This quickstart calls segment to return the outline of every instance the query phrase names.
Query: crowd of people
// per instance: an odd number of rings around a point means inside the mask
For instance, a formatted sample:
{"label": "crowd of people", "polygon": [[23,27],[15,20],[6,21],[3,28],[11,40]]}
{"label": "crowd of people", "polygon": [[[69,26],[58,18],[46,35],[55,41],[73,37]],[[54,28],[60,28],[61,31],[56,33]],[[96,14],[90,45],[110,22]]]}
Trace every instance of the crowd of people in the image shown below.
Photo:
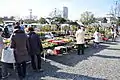
{"label": "crowd of people", "polygon": [[[75,35],[78,47],[78,55],[83,54],[84,54],[84,47],[86,43],[85,40],[85,33],[86,35],[85,31],[85,28],[86,27],[82,26],[77,28],[80,28],[77,30]],[[100,33],[100,32],[99,28],[97,28],[93,35],[92,35],[94,39],[93,38],[94,46],[95,48],[99,48],[99,44],[103,41],[105,40],[106,42],[109,38],[110,37],[106,38],[105,36],[107,35]],[[110,27],[111,33],[111,38],[113,42],[115,42],[117,37],[119,36],[119,31],[117,27],[113,25],[114,26]]]}
{"label": "crowd of people", "polygon": [[[78,32],[77,30],[75,35],[76,39],[76,42],[78,43],[76,43],[78,47],[77,49],[78,51],[78,55],[83,55],[84,54],[85,44],[86,44],[85,37],[85,33],[86,35],[85,31],[85,27],[84,26],[80,26],[82,27],[79,27]],[[102,40],[102,37],[99,31],[99,29],[97,29],[93,35],[94,39],[94,47],[99,48],[99,44]]]}
{"label": "crowd of people", "polygon": [[[8,38],[10,37],[10,45],[6,47],[9,47],[13,49],[14,50],[15,64],[15,65],[19,79],[22,80],[26,77],[26,64],[27,66],[26,62],[31,60],[31,64],[33,71],[44,71],[41,68],[41,54],[40,54],[43,50],[42,44],[40,39],[38,35],[35,32],[33,27],[29,27],[29,28],[26,26],[20,25],[20,23],[18,22],[15,24],[13,24],[14,28],[13,34],[10,36],[9,35],[7,27],[6,26],[3,32],[1,28],[0,29],[0,55],[2,54],[2,50],[5,49],[4,42],[3,43],[3,38]],[[75,36],[76,38],[78,48],[76,49],[78,50],[77,54],[79,55],[84,54],[85,38],[85,28],[86,27],[82,26],[77,27],[79,28],[76,32]],[[102,40],[102,36],[99,30],[99,28],[98,28],[93,35],[94,39],[94,47],[99,48],[99,45]],[[5,78],[9,76],[9,73],[7,69],[7,64],[3,62],[2,63],[2,78]],[[117,35],[117,31],[115,27],[111,28],[112,40],[115,41]],[[37,64],[35,58],[35,56],[37,59]]]}
{"label": "crowd of people", "polygon": [[112,40],[112,41],[116,41],[117,36],[119,36],[119,31],[117,27],[113,25],[111,28]]}
{"label": "crowd of people", "polygon": [[[31,65],[33,69],[33,71],[44,71],[41,68],[41,53],[43,50],[43,49],[40,38],[39,37],[34,31],[34,28],[33,27],[29,27],[29,28],[21,26],[19,22],[15,23],[17,24],[13,24],[14,28],[13,34],[9,37],[6,36],[6,33],[3,32],[6,32],[1,30],[3,29],[0,29],[0,54],[4,54],[2,52],[2,50],[6,48],[6,46],[4,46],[4,44],[3,39],[10,38],[10,45],[7,45],[7,47],[11,47],[9,48],[13,49],[15,61],[14,65],[16,68],[19,79],[22,80],[26,77],[26,64],[27,66],[26,62],[31,60]],[[8,68],[7,63],[3,62],[2,63],[2,77],[3,79],[9,76],[9,73],[7,69]],[[37,62],[36,64],[35,57],[37,57]],[[7,29],[6,31],[8,31]]]}

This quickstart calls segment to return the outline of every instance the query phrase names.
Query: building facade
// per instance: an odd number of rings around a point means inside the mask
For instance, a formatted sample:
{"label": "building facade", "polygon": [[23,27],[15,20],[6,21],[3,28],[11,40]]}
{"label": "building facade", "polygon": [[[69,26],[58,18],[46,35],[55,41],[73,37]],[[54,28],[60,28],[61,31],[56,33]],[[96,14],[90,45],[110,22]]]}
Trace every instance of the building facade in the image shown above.
{"label": "building facade", "polygon": [[68,7],[63,7],[63,18],[68,19]]}

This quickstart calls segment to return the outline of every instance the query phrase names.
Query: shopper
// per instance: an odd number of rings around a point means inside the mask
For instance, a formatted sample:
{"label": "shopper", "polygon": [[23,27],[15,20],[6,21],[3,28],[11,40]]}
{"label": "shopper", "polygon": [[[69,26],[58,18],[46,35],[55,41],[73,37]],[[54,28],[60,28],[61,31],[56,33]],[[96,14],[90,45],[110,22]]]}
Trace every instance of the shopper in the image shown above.
{"label": "shopper", "polygon": [[2,36],[2,37],[6,38],[10,38],[10,34],[7,26],[5,26]]}
{"label": "shopper", "polygon": [[94,47],[98,48],[99,46],[100,41],[101,43],[101,35],[99,31],[99,29],[97,29],[94,34],[93,37],[95,38],[94,41]]}
{"label": "shopper", "polygon": [[[78,55],[83,54],[84,54],[84,50],[85,38],[85,34],[84,27],[79,27],[79,30],[75,32],[77,33],[75,35],[78,47]],[[81,51],[81,52],[80,53],[80,51]]]}
{"label": "shopper", "polygon": [[28,27],[29,26],[25,25],[24,30],[27,35],[28,33]]}
{"label": "shopper", "polygon": [[114,25],[111,29],[112,39],[112,41],[116,41],[117,33],[115,26]]}
{"label": "shopper", "polygon": [[14,32],[11,39],[11,48],[15,49],[14,50],[14,52],[16,63],[16,67],[18,74],[19,79],[21,80],[26,77],[26,61],[28,61],[28,57],[29,47],[28,38],[26,34],[25,35],[24,31],[21,30],[18,22],[17,24],[16,22],[17,26],[15,28]]}
{"label": "shopper", "polygon": [[[41,68],[41,53],[43,50],[43,48],[39,37],[34,31],[33,27],[29,27],[28,29],[29,33],[28,32],[29,39],[30,49],[30,53],[29,53],[31,57],[31,61],[32,67],[34,71],[43,71]],[[37,57],[37,63],[36,65],[35,57]],[[37,68],[36,66],[37,64]]]}
{"label": "shopper", "polygon": [[[2,65],[1,68],[2,66],[1,73],[1,78],[3,79],[7,78],[10,74],[9,72],[8,74],[8,64],[5,62],[1,61]],[[4,52],[3,54],[2,52],[4,48],[4,46],[3,37],[1,36],[2,34],[3,33],[1,27],[0,30],[0,61],[2,57],[3,59],[2,55],[3,57]]]}
{"label": "shopper", "polygon": [[20,29],[24,31],[24,27],[23,22],[21,22]]}

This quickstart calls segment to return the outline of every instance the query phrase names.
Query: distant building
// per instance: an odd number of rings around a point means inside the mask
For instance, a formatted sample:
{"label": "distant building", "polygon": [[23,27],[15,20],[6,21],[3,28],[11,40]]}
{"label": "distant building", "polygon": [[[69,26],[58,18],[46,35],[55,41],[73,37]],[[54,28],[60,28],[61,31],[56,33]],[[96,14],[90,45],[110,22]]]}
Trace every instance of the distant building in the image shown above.
{"label": "distant building", "polygon": [[68,19],[68,7],[63,7],[63,18]]}

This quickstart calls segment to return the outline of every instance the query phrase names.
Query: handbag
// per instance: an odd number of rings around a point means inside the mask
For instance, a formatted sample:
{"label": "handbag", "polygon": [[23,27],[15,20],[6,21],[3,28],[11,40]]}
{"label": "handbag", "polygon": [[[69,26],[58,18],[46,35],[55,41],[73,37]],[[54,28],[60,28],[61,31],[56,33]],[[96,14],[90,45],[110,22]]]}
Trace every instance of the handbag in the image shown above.
{"label": "handbag", "polygon": [[10,63],[15,63],[15,60],[13,48],[12,50],[10,47],[7,47],[2,50],[1,62]]}

